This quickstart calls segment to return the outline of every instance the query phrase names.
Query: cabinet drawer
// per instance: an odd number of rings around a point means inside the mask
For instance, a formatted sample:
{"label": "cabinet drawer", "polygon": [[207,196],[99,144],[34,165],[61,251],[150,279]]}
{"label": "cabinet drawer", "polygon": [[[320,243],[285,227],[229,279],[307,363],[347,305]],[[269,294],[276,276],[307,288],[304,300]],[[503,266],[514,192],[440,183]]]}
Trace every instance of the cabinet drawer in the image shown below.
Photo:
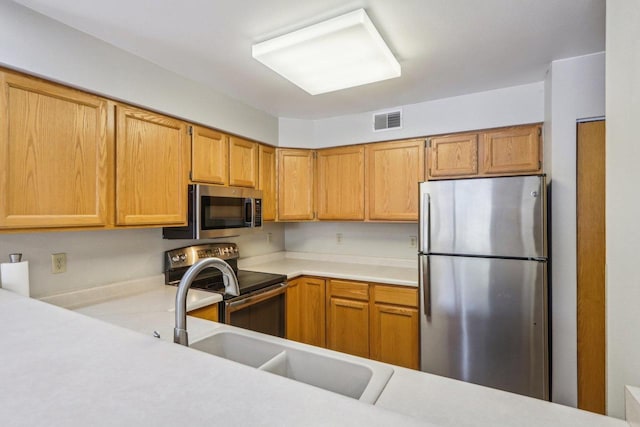
{"label": "cabinet drawer", "polygon": [[374,299],[376,303],[384,303],[408,306],[411,307],[418,307],[418,288],[411,288],[396,286],[392,286],[374,285]]}
{"label": "cabinet drawer", "polygon": [[369,300],[369,285],[366,283],[337,280],[332,279],[329,283],[329,291],[331,297],[341,297],[351,299],[367,301]]}

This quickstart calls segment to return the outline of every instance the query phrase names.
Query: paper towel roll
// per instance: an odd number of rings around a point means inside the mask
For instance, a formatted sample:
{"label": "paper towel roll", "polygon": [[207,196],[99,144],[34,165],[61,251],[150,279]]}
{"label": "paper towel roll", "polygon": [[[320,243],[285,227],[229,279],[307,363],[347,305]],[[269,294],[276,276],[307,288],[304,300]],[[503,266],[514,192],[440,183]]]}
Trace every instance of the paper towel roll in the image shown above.
{"label": "paper towel roll", "polygon": [[0,282],[2,288],[22,295],[28,297],[30,296],[29,277],[29,265],[28,261],[21,261],[23,262],[11,263],[0,263]]}

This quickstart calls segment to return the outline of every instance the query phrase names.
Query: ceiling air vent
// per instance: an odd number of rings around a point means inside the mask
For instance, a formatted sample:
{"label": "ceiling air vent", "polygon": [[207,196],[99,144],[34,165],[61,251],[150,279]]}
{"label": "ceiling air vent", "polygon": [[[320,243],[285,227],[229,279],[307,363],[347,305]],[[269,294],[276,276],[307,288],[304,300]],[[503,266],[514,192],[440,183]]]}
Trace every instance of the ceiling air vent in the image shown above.
{"label": "ceiling air vent", "polygon": [[385,130],[398,129],[402,127],[401,118],[401,110],[382,113],[374,114],[374,131],[381,131]]}

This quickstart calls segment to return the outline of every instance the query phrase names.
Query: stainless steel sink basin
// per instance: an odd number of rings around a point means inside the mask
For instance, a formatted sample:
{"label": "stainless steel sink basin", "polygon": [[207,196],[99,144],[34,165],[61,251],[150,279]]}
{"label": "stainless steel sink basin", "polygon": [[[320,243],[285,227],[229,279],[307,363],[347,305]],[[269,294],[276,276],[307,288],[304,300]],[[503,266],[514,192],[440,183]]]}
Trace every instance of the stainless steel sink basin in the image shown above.
{"label": "stainless steel sink basin", "polygon": [[194,343],[189,347],[211,354],[313,386],[373,404],[378,398],[394,371],[391,367],[372,361],[336,352],[253,332],[238,329],[233,331],[222,331]]}

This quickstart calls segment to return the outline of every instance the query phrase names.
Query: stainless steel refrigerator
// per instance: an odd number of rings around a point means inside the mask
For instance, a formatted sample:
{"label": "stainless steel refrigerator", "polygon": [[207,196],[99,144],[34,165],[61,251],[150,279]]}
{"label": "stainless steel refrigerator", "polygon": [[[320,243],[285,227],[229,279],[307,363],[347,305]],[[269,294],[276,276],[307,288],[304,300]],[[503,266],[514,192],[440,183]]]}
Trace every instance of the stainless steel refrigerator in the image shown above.
{"label": "stainless steel refrigerator", "polygon": [[419,259],[421,311],[421,370],[431,373],[542,399],[549,399],[547,272],[547,217],[545,176],[528,176],[429,181],[420,184],[420,246]]}

